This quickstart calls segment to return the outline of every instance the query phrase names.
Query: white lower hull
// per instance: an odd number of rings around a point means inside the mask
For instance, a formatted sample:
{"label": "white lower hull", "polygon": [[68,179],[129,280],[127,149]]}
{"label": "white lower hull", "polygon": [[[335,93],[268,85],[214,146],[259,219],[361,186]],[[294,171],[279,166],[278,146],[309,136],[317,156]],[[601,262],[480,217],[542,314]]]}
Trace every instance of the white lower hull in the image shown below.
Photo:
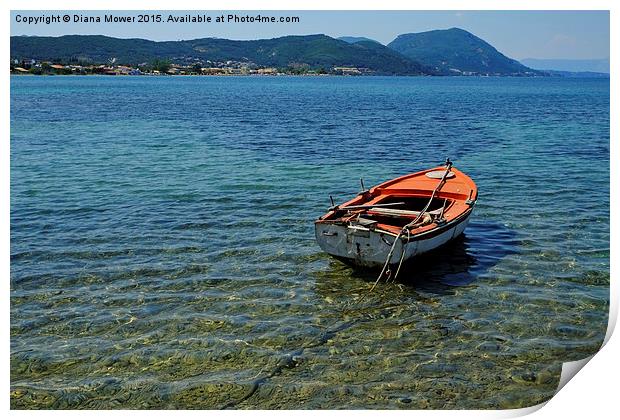
{"label": "white lower hull", "polygon": [[[355,226],[320,222],[315,224],[315,236],[320,247],[329,254],[335,257],[347,260],[359,266],[368,267],[380,267],[384,265],[396,236],[391,233],[373,230],[360,226]],[[404,261],[439,247],[462,234],[468,224],[471,212],[461,220],[445,226],[438,230],[445,229],[441,233],[426,235],[420,239],[413,237],[408,243],[406,236],[396,245],[389,264],[399,264],[404,247]]]}

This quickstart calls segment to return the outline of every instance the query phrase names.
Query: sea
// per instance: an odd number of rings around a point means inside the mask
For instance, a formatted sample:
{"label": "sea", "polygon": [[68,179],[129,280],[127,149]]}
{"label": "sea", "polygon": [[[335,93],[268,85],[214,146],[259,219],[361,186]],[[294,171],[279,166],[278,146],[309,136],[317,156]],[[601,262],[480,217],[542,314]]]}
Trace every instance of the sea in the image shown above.
{"label": "sea", "polygon": [[[599,350],[607,331],[610,275],[610,92],[608,79],[477,77],[267,77],[11,76],[10,87],[10,407],[16,409],[496,409],[529,407],[550,400],[558,385],[562,363],[585,358]],[[381,282],[369,293],[377,273],[348,267],[323,252],[315,242],[313,222],[335,201],[340,203],[358,194],[362,177],[366,188],[392,178],[442,164],[448,158],[478,184],[480,195],[465,235],[438,251],[418,259],[394,282]]]}

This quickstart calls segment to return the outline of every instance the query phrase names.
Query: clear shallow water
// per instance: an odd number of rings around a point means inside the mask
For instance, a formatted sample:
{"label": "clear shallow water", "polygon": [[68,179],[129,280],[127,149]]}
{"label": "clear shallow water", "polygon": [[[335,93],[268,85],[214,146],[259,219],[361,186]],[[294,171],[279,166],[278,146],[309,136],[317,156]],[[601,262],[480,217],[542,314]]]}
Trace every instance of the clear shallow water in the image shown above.
{"label": "clear shallow water", "polygon": [[[546,401],[557,387],[561,362],[584,358],[600,348],[607,324],[609,281],[609,84],[608,80],[480,78],[269,78],[11,77],[11,408],[517,408]],[[480,201],[462,240],[420,261],[395,284],[382,284],[360,304],[353,303],[375,281],[372,274],[357,272],[322,253],[313,238],[313,221],[328,207],[331,193],[339,202],[357,193],[360,176],[369,185],[441,163],[447,155],[478,183]]]}

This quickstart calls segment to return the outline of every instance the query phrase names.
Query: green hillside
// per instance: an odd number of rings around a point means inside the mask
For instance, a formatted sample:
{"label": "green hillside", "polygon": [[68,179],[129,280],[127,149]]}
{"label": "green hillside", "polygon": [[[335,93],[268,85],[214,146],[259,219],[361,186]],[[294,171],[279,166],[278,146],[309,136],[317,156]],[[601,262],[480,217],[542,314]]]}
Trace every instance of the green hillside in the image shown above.
{"label": "green hillside", "polygon": [[250,62],[260,66],[288,67],[293,66],[307,66],[311,68],[328,68],[336,66],[345,66],[365,68],[376,74],[395,74],[412,75],[427,74],[425,67],[393,50],[373,42],[360,42],[352,44],[323,35],[289,36],[272,39],[241,41],[213,38],[208,38],[183,41],[156,42],[142,39],[121,39],[103,36],[89,36],[72,35],[57,37],[27,37],[23,36],[11,37],[11,58],[45,60],[62,63],[76,62],[97,64],[106,63],[114,57],[118,64],[135,65],[157,59],[168,59],[179,63],[233,61]]}
{"label": "green hillside", "polygon": [[458,28],[454,28],[446,30],[436,30],[425,32],[400,35],[387,46],[415,61],[425,64],[441,74],[461,74],[465,72],[472,72],[481,74],[512,75],[534,75],[538,72],[527,67],[515,60],[506,57],[485,41],[466,31]]}

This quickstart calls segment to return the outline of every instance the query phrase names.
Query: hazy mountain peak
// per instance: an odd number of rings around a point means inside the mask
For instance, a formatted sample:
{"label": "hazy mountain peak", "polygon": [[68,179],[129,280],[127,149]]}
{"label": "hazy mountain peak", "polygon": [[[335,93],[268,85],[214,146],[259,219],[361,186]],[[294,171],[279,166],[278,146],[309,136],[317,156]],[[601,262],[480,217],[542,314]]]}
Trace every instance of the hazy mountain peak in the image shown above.
{"label": "hazy mountain peak", "polygon": [[575,72],[587,72],[610,73],[610,62],[609,58],[597,59],[539,59],[527,58],[519,61],[523,64],[531,68],[539,70],[549,70]]}

